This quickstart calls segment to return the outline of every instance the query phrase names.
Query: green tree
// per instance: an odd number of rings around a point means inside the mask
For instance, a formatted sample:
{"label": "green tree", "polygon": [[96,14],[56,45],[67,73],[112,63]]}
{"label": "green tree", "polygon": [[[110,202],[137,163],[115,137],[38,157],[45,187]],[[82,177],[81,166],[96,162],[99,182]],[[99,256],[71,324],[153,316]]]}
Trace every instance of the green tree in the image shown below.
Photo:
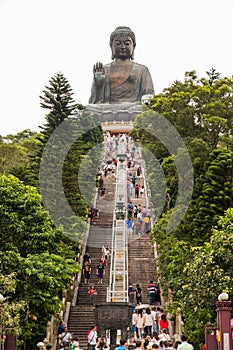
{"label": "green tree", "polygon": [[[15,282],[14,291],[6,290],[6,296],[10,304],[25,302],[25,308],[20,311],[20,326],[19,324],[20,339],[30,347],[35,343],[35,338],[40,338],[45,336],[44,331],[48,320],[50,320],[52,313],[58,312],[61,306],[61,301],[62,291],[70,288],[74,274],[78,272],[81,268],[79,264],[75,263],[75,251],[73,243],[64,233],[60,228],[55,228],[47,212],[41,204],[41,197],[35,188],[30,186],[26,186],[14,176],[2,176],[0,179],[0,215],[2,219],[0,224],[1,252],[1,271],[2,281],[5,281],[9,275],[14,274]],[[42,325],[38,329],[38,321]]]}
{"label": "green tree", "polygon": [[230,208],[220,217],[216,226],[213,230],[210,241],[205,243],[202,247],[192,249],[193,258],[185,266],[183,270],[183,279],[182,288],[177,289],[175,294],[177,303],[179,304],[186,319],[185,326],[185,330],[190,336],[193,342],[198,345],[204,342],[204,327],[208,322],[212,323],[216,323],[216,303],[218,295],[222,292],[228,292],[232,299],[233,291],[232,283],[233,273],[232,265],[233,229],[232,225],[233,219],[233,209]]}
{"label": "green tree", "polygon": [[[160,135],[163,135],[163,141],[154,137],[153,129],[157,131],[160,127],[157,114],[161,115],[173,125],[187,146],[192,161],[194,172],[194,184],[192,201],[185,218],[181,223],[180,229],[177,235],[190,240],[200,239],[200,244],[209,236],[212,225],[217,219],[232,203],[231,169],[232,165],[231,156],[226,147],[231,147],[232,119],[232,79],[225,78],[221,79],[213,68],[208,74],[212,84],[205,78],[198,79],[195,71],[185,73],[184,82],[175,81],[170,88],[164,89],[163,93],[153,97],[151,101],[151,108],[155,113],[148,110],[137,117],[131,135],[141,143],[148,151],[143,151],[145,155],[149,151],[155,156],[164,172],[164,177],[161,177],[161,172],[153,170],[160,167],[149,157],[146,158],[149,182],[156,212],[160,191],[164,199],[164,186],[166,190],[166,203],[162,211],[173,209],[177,201],[178,181],[179,173],[176,168],[175,161],[182,157],[182,152],[175,149],[169,152],[166,147],[174,137],[169,130],[160,130]],[[209,169],[209,160],[214,162],[213,158],[218,152],[222,153]],[[220,144],[224,146],[222,151],[218,151]],[[217,148],[216,153],[210,153]],[[159,208],[161,208],[160,200]]]}
{"label": "green tree", "polygon": [[37,150],[32,160],[32,170],[34,174],[34,179],[37,183],[38,187],[38,180],[39,168],[43,151],[46,144],[49,138],[57,127],[65,120],[75,114],[81,106],[76,103],[73,98],[73,91],[68,81],[62,73],[59,72],[52,77],[51,77],[49,81],[49,85],[45,87],[45,89],[40,97],[42,99],[41,106],[42,108],[47,110],[48,112],[45,116],[45,124],[42,126],[40,126],[41,132],[38,136],[38,140],[39,142]]}
{"label": "green tree", "polygon": [[64,120],[78,111],[78,109],[84,109],[81,105],[74,102],[73,96],[73,91],[68,81],[62,73],[58,72],[56,75],[49,80],[50,85],[46,86],[42,96],[40,96],[43,102],[41,102],[41,107],[50,111],[45,117],[46,123],[41,128],[46,141],[52,133]]}
{"label": "green tree", "polygon": [[26,129],[14,135],[8,135],[2,138],[2,142],[0,142],[0,174],[11,174],[16,176],[26,184],[33,185],[33,180],[32,175],[30,169],[31,162],[31,158],[34,154],[37,148],[38,142],[37,138],[38,134],[28,129]]}
{"label": "green tree", "polygon": [[2,176],[0,179],[0,189],[1,205],[0,209],[2,219],[0,224],[1,240],[1,247],[3,251],[14,251],[25,257],[29,254],[34,254],[39,251],[49,250],[51,252],[59,250],[59,245],[55,243],[56,241],[55,237],[60,234],[59,230],[53,229],[51,223],[51,221],[46,211],[40,204],[41,198],[37,191],[34,187],[25,186],[13,176]]}
{"label": "green tree", "polygon": [[[56,223],[63,225],[66,231],[77,241],[82,240],[82,234],[85,229],[83,221],[86,216],[89,203],[86,202],[85,198],[81,195],[78,180],[80,166],[87,155],[90,149],[95,149],[92,153],[87,171],[87,175],[90,173],[93,179],[92,183],[95,183],[96,163],[100,161],[101,152],[96,152],[96,145],[103,142],[103,136],[99,118],[88,114],[82,105],[74,103],[72,90],[66,78],[60,72],[56,76],[50,79],[50,84],[43,92],[41,107],[49,110],[49,112],[45,117],[46,121],[45,125],[41,127],[42,131],[39,137],[40,141],[40,145],[37,153],[34,159],[35,173],[35,179],[38,183],[47,209],[53,219],[56,218]],[[86,187],[86,192],[93,198],[94,192],[94,188],[88,183]]]}
{"label": "green tree", "polygon": [[[11,296],[15,294],[16,284],[16,273],[12,273],[8,275],[4,274],[0,270],[0,287],[1,293],[4,298],[0,306],[1,310],[1,314],[2,334],[15,334],[19,335],[21,332],[20,316],[20,312],[25,308],[25,302],[22,300],[11,300]],[[2,260],[1,263],[2,266]]]}
{"label": "green tree", "polygon": [[172,123],[183,138],[190,137],[201,137],[205,141],[209,142],[212,147],[216,148],[220,138],[224,135],[232,135],[233,125],[233,114],[232,110],[233,96],[232,92],[233,86],[233,78],[224,78],[220,79],[220,73],[215,73],[214,69],[207,72],[209,79],[204,78],[198,79],[195,71],[187,72],[185,74],[184,82],[175,81],[171,87],[164,89],[163,93],[154,96],[151,102],[151,108],[165,117]]}
{"label": "green tree", "polygon": [[190,211],[188,214],[191,225],[188,225],[186,229],[191,231],[192,238],[201,244],[206,240],[208,240],[210,235],[212,226],[216,223],[218,219],[223,213],[226,210],[233,205],[233,153],[229,150],[219,148],[210,153],[209,160],[205,161],[203,172],[197,180],[197,185],[199,196],[191,202]]}
{"label": "green tree", "polygon": [[[226,289],[232,296],[232,270],[230,260],[232,252],[230,247],[232,230],[233,173],[232,150],[233,112],[232,108],[233,100],[233,78],[220,78],[220,74],[213,69],[207,72],[208,78],[198,78],[195,71],[185,73],[184,81],[175,81],[172,86],[152,98],[149,108],[136,118],[131,134],[143,147],[143,155],[146,162],[148,178],[155,214],[156,223],[152,231],[152,237],[157,246],[158,252],[159,280],[163,289],[163,293],[168,299],[168,308],[174,315],[180,306],[185,320],[185,330],[190,336],[191,340],[197,347],[204,342],[204,327],[207,322],[214,322],[216,318],[215,309],[215,304],[218,294]],[[177,227],[171,233],[166,232],[177,203],[178,180],[185,181],[186,171],[180,177],[176,162],[181,161],[184,154],[184,148],[170,150],[167,146],[172,137],[170,130],[162,129],[158,121],[158,115],[169,121],[176,129],[186,145],[191,158],[194,171],[194,182],[192,198],[188,209]],[[182,202],[185,194],[178,205],[178,210],[182,208]],[[159,140],[154,137],[156,133],[161,136]],[[226,216],[218,220],[226,210]],[[226,229],[226,236],[222,232]]]}

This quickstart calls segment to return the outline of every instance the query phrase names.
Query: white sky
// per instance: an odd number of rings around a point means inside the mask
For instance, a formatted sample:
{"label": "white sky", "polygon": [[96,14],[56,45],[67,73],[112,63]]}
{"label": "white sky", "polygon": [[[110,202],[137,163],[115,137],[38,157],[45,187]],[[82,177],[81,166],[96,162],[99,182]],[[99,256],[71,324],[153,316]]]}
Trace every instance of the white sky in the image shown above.
{"label": "white sky", "polygon": [[1,114],[0,135],[15,134],[25,129],[38,130],[38,126],[45,124],[44,116],[47,111],[40,107],[40,96],[45,86],[49,84],[49,79],[59,71],[63,73],[68,80],[74,92],[75,101],[86,105],[88,101],[91,89],[93,64],[98,61],[108,64],[111,60],[111,51],[109,45],[109,38],[111,33],[117,26],[124,25],[129,26],[135,32],[137,45],[135,49],[134,60],[148,67],[152,76],[156,93],[161,92],[163,88],[171,86],[174,80],[183,80],[185,71],[196,70],[199,77],[206,76],[206,71],[213,67],[224,76],[231,77],[233,73],[233,42],[232,38],[233,30],[233,0],[159,0],[135,1],[119,0],[115,1],[105,0],[94,1],[84,0],[0,0],[0,28],[1,36],[0,75],[0,110]]}

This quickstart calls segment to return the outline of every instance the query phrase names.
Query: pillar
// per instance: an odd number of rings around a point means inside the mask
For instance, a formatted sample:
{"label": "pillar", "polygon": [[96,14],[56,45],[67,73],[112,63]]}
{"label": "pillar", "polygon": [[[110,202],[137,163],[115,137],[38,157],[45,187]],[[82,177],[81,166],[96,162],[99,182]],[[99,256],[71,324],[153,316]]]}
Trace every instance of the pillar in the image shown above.
{"label": "pillar", "polygon": [[110,349],[115,349],[116,345],[117,331],[115,330],[110,330]]}
{"label": "pillar", "polygon": [[128,337],[127,336],[128,331],[127,333],[127,329],[123,328],[125,329],[121,329],[121,339],[124,339],[126,342]]}
{"label": "pillar", "polygon": [[6,340],[4,349],[7,350],[17,350],[17,336],[13,334],[7,334],[6,336]]}
{"label": "pillar", "polygon": [[218,330],[216,326],[210,324],[205,327],[205,339],[206,349],[209,350],[217,350],[217,330]]}
{"label": "pillar", "polygon": [[219,297],[219,301],[216,302],[217,310],[216,308],[217,314],[217,321],[218,331],[220,332],[219,337],[219,350],[232,350],[231,343],[232,343],[231,334],[231,301],[227,300],[229,296],[225,293],[221,293]]}

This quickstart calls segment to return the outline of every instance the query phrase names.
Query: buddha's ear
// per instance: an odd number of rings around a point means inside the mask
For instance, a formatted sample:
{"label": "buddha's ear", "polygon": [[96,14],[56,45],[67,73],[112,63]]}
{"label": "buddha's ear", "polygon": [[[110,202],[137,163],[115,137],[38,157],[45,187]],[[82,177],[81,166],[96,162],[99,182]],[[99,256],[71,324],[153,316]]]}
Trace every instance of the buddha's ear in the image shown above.
{"label": "buddha's ear", "polygon": [[112,52],[111,59],[114,60],[115,58],[115,54],[114,56],[112,44],[110,41],[111,54]]}
{"label": "buddha's ear", "polygon": [[134,60],[134,48],[133,51],[130,57],[131,60]]}

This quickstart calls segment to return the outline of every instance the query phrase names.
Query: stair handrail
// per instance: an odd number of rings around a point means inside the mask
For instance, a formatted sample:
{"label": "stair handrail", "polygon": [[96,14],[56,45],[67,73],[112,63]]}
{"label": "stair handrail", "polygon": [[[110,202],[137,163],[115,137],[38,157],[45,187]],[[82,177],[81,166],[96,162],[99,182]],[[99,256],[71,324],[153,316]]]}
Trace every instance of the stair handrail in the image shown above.
{"label": "stair handrail", "polygon": [[[127,260],[128,256],[127,251],[128,247],[126,244],[126,227],[125,218],[127,201],[127,197],[126,170],[123,165],[123,161],[120,166],[120,162],[119,158],[116,174],[116,182],[115,205],[113,222],[112,241],[112,251],[110,273],[110,282],[107,295],[107,301],[113,301],[120,298],[120,301],[128,301],[128,276],[127,278],[128,267]],[[116,291],[116,282],[117,270],[117,259],[121,259],[122,261],[122,291]],[[121,218],[117,217],[116,212],[120,202],[122,205],[121,212],[123,216]],[[125,153],[125,145],[121,143],[121,153],[119,153],[119,156]],[[119,232],[121,232],[121,247],[118,246]],[[122,254],[119,258],[118,254]]]}
{"label": "stair handrail", "polygon": [[[126,273],[125,278],[126,276],[125,289],[125,299],[128,303],[129,300],[128,299],[128,285],[129,287],[128,278],[128,266],[129,268],[128,263],[128,231],[126,229],[126,224],[125,227],[125,253],[126,257],[125,255],[126,266],[125,269]],[[127,188],[126,189],[127,191]]]}
{"label": "stair handrail", "polygon": [[[107,288],[107,302],[111,302],[112,300],[111,287],[113,282],[113,278],[112,275],[114,270],[113,266],[114,256],[113,258],[114,248],[115,230],[114,223],[116,219],[115,210],[113,212],[113,217],[112,234],[111,251],[110,268],[110,275],[109,286]],[[115,203],[114,207],[115,209],[116,201],[116,194],[115,196]],[[117,174],[117,171],[116,172]]]}
{"label": "stair handrail", "polygon": [[115,301],[113,299],[112,291],[114,282],[113,273],[114,275],[114,268],[115,256],[114,258],[115,252],[115,228],[116,214],[115,207],[116,209],[117,197],[116,193],[117,191],[117,182],[118,176],[119,166],[117,166],[115,174],[116,178],[116,185],[114,205],[113,217],[112,234],[111,253],[110,272],[110,278],[109,285],[107,289],[107,302]]}

